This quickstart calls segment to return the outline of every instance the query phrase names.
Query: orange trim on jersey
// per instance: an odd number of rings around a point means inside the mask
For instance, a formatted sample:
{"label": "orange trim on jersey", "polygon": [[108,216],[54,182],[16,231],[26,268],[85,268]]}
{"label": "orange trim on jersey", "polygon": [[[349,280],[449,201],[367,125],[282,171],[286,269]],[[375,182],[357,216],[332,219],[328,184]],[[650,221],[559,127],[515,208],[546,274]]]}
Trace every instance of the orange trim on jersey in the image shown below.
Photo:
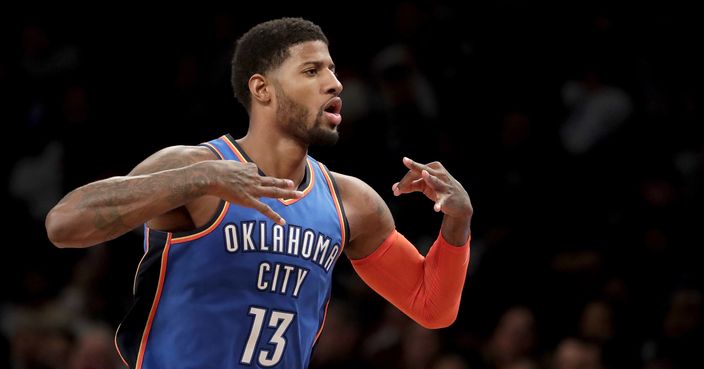
{"label": "orange trim on jersey", "polygon": [[216,228],[217,228],[224,218],[226,213],[229,208],[230,204],[229,202],[225,202],[223,208],[215,221],[207,228],[197,233],[191,235],[173,238],[170,243],[181,243],[191,241],[205,236],[210,233]]}
{"label": "orange trim on jersey", "polygon": [[306,162],[308,167],[308,171],[310,174],[310,179],[308,184],[303,191],[303,195],[299,198],[295,199],[286,199],[278,198],[279,201],[285,205],[289,205],[293,204],[302,199],[312,190],[315,180],[315,173],[312,167],[310,160],[306,157]]}
{"label": "orange trim on jersey", "polygon": [[314,347],[317,342],[317,341],[323,330],[325,324],[328,307],[330,302],[330,298],[328,298],[328,300],[326,303],[323,320],[321,325],[317,333],[316,334],[313,344]]}
{"label": "orange trim on jersey", "polygon": [[119,346],[117,342],[117,336],[119,331],[121,327],[121,323],[120,323],[117,328],[115,332],[114,339],[114,344],[118,354],[120,358],[127,368],[129,365],[125,359],[124,358],[120,350]]}
{"label": "orange trim on jersey", "polygon": [[[338,200],[332,180],[329,175],[322,163],[318,162],[318,164],[326,180],[333,200],[336,208],[336,211],[340,225],[341,233],[341,247],[337,257],[338,260],[342,252],[346,242],[346,238],[345,225],[343,217],[341,205]],[[313,345],[316,343],[323,330],[325,323],[327,314],[327,310],[329,305],[330,300],[329,298],[326,304],[323,321],[316,335]],[[311,169],[311,173],[313,172]]]}
{"label": "orange trim on jersey", "polygon": [[[278,198],[277,200],[286,205],[290,205],[295,203],[300,200],[304,197],[310,192],[313,187],[315,176],[310,160],[309,161],[307,157],[306,160],[310,175],[310,179],[308,185],[303,191],[303,196],[297,199],[284,199]],[[228,138],[227,136],[222,136],[221,138],[230,148],[242,163],[247,163],[249,162],[244,155]]]}
{"label": "orange trim on jersey", "polygon": [[208,147],[215,151],[221,160],[225,158],[223,154],[215,146],[207,142],[202,144],[207,146]]}
{"label": "orange trim on jersey", "polygon": [[242,163],[246,163],[248,162],[245,157],[237,148],[227,137],[226,135],[225,135],[220,138],[221,139],[229,146],[232,151],[238,158]]}
{"label": "orange trim on jersey", "polygon": [[333,184],[331,179],[322,163],[318,163],[324,176],[325,176],[333,200],[335,205],[341,229],[341,247],[340,252],[337,256],[341,255],[346,243],[345,223],[344,222],[341,204],[339,203],[337,195],[335,191],[335,187]]}
{"label": "orange trim on jersey", "polygon": [[136,369],[141,369],[143,362],[147,344],[152,325],[159,303],[165,279],[167,267],[168,255],[171,244],[171,233],[169,233],[166,240],[166,244],[162,252],[162,257],[159,280],[156,292],[150,312],[142,337],[136,363]]}
{"label": "orange trim on jersey", "polygon": [[[136,295],[136,281],[143,261],[146,257],[148,253],[150,247],[149,240],[149,235],[150,229],[147,227],[145,227],[145,241],[146,245],[144,253],[138,264],[134,277],[133,282],[133,295]],[[125,366],[129,366],[129,365],[124,358],[117,342],[117,336],[121,326],[121,322],[117,328],[115,332],[114,339],[114,344],[118,354],[125,365]]]}

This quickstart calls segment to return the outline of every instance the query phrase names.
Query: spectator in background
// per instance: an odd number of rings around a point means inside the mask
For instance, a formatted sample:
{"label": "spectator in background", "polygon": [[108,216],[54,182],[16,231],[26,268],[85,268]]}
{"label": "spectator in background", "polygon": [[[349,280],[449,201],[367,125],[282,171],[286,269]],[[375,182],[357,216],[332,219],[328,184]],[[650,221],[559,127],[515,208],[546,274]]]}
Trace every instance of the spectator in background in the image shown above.
{"label": "spectator in background", "polygon": [[446,354],[437,358],[432,367],[432,369],[471,369],[465,360],[461,355],[455,354]]}
{"label": "spectator in background", "polygon": [[69,360],[68,369],[118,369],[124,367],[114,347],[114,336],[111,328],[101,325],[91,325],[86,327],[80,332],[72,354]]}
{"label": "spectator in background", "polygon": [[671,295],[667,305],[658,335],[654,338],[646,342],[642,350],[644,362],[648,365],[655,366],[670,363],[675,368],[701,368],[704,364],[700,350],[704,345],[704,329],[702,318],[704,311],[704,299],[701,291],[695,288],[687,287],[678,287]]}
{"label": "spectator in background", "polygon": [[402,337],[402,353],[397,368],[402,369],[423,369],[430,368],[432,364],[441,354],[443,347],[438,331],[433,330],[429,330],[409,321]]}
{"label": "spectator in background", "polygon": [[571,337],[567,337],[560,341],[555,350],[553,356],[551,369],[603,369],[601,354],[601,349],[597,344]]}
{"label": "spectator in background", "polygon": [[580,317],[579,328],[580,336],[587,339],[603,344],[613,338],[615,333],[613,310],[606,302],[599,300],[592,300],[584,308]]}
{"label": "spectator in background", "polygon": [[536,321],[533,312],[525,306],[513,306],[504,312],[501,317],[484,349],[484,359],[488,368],[499,369],[503,369],[507,368],[521,360],[533,358],[536,353],[538,339],[536,329]]}
{"label": "spectator in background", "polygon": [[310,367],[313,369],[318,369],[373,368],[372,364],[366,361],[362,355],[359,355],[359,349],[363,335],[362,324],[358,316],[360,314],[351,307],[345,300],[339,299],[329,305],[326,317],[326,328],[319,339],[316,345],[316,349]]}
{"label": "spectator in background", "polygon": [[564,84],[562,92],[563,102],[570,112],[567,119],[560,131],[563,146],[567,152],[576,155],[586,154],[597,145],[604,141],[628,119],[634,109],[631,97],[621,88],[604,84],[599,73],[595,71],[591,71],[584,74],[583,79],[576,81],[569,80]]}

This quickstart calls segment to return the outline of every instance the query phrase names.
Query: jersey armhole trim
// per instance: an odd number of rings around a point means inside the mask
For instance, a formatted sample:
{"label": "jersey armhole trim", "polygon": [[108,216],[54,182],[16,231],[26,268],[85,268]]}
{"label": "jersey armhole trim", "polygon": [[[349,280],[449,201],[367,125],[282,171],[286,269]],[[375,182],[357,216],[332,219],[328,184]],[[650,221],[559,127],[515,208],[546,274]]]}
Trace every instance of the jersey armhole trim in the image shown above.
{"label": "jersey armhole trim", "polygon": [[207,142],[206,143],[202,143],[197,146],[202,146],[206,147],[212,151],[220,160],[224,160],[224,157],[222,153],[213,145]]}
{"label": "jersey armhole trim", "polygon": [[218,227],[224,218],[229,208],[230,203],[224,200],[220,200],[218,207],[211,219],[202,226],[190,231],[176,232],[171,232],[158,230],[147,227],[145,228],[150,232],[167,234],[172,238],[170,243],[181,243],[191,241],[206,236]]}
{"label": "jersey armhole trim", "polygon": [[344,207],[337,184],[332,175],[324,164],[318,162],[319,165],[327,181],[336,209],[341,229],[341,235],[342,247],[339,254],[341,254],[348,242],[349,236],[349,224],[345,212]]}
{"label": "jersey armhole trim", "polygon": [[182,232],[176,232],[172,233],[172,243],[182,243],[202,238],[210,233],[218,227],[224,218],[229,208],[230,204],[228,201],[221,200],[218,206],[218,209],[210,220],[202,226],[192,231]]}
{"label": "jersey armhole trim", "polygon": [[165,241],[165,245],[162,251],[160,273],[157,288],[147,321],[142,335],[136,363],[136,369],[141,369],[143,363],[145,352],[152,326],[159,304],[161,295],[163,288],[166,274],[169,250],[172,243],[171,233],[169,234]]}

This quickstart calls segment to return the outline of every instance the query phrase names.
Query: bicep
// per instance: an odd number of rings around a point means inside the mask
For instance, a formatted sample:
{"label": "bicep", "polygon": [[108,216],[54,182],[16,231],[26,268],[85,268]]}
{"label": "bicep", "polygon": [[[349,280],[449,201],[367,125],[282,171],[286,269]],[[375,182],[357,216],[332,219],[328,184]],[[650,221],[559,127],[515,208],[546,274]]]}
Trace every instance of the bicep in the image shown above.
{"label": "bicep", "polygon": [[147,158],[136,166],[127,176],[133,176],[144,175],[166,170],[180,168],[205,160],[213,160],[218,158],[206,147],[198,146],[171,146],[158,151]]}
{"label": "bicep", "polygon": [[377,249],[395,228],[394,220],[386,203],[377,192],[364,182],[356,178],[342,175],[335,173],[336,181],[339,185],[342,199],[350,229],[350,242],[345,249],[347,256],[351,259],[358,259],[368,256]]}
{"label": "bicep", "polygon": [[[163,149],[155,153],[137,165],[127,176],[133,176],[146,175],[166,170],[180,168],[205,160],[218,159],[208,148],[200,146],[171,146]],[[150,228],[165,231],[187,231],[197,227],[213,212],[217,205],[219,199],[211,199],[208,195],[197,200],[150,219],[147,224]]]}

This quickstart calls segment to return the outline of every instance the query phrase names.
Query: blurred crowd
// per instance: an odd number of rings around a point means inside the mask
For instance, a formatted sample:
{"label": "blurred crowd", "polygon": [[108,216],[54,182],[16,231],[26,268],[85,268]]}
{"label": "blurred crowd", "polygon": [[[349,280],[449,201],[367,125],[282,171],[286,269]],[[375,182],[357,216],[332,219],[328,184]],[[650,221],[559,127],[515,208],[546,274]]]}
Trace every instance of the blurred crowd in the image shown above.
{"label": "blurred crowd", "polygon": [[703,58],[698,50],[700,27],[697,13],[671,6],[592,6],[575,9],[543,9],[506,3],[484,8],[469,4],[460,7],[436,1],[418,4],[394,2],[367,7],[351,6],[343,15],[319,10],[246,8],[222,15],[117,13],[103,16],[0,16],[0,117],[8,143],[3,145],[4,211],[10,221],[0,270],[4,284],[0,307],[0,367],[19,369],[107,369],[123,367],[114,347],[113,333],[132,302],[132,279],[142,252],[140,229],[92,249],[55,249],[47,240],[42,221],[48,210],[67,192],[90,181],[125,174],[144,158],[162,147],[180,144],[193,145],[230,132],[235,138],[246,133],[246,113],[233,97],[229,83],[229,64],[234,40],[255,23],[279,16],[303,16],[321,25],[331,41],[330,50],[345,88],[340,142],[333,148],[311,148],[311,154],[335,171],[357,176],[373,186],[388,202],[400,230],[425,253],[438,233],[441,217],[423,196],[393,197],[390,186],[404,174],[403,155],[421,162],[440,160],[466,188],[474,205],[471,261],[459,316],[450,328],[426,331],[387,303],[361,282],[344,257],[336,266],[332,299],[323,333],[315,349],[310,368],[473,369],[658,369],[703,368],[704,244],[704,173]]}

